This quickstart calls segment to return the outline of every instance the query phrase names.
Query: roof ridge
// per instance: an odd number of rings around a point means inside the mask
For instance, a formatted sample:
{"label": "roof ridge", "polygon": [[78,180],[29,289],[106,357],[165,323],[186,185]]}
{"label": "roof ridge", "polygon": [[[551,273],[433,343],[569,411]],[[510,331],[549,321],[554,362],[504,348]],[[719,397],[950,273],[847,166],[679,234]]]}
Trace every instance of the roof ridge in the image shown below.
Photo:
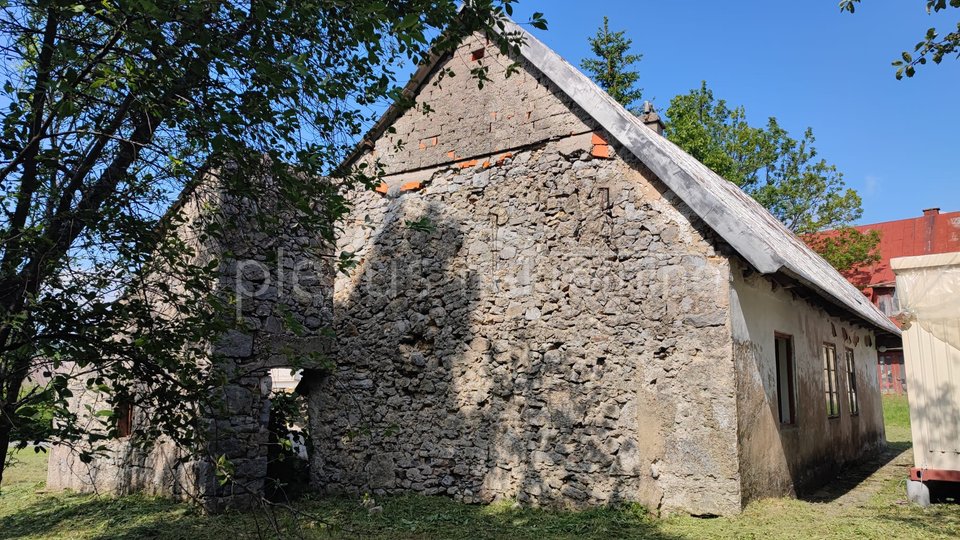
{"label": "roof ridge", "polygon": [[846,309],[877,328],[899,335],[899,329],[838,272],[758,203],[733,184],[724,179],[664,137],[654,133],[585,75],[510,18],[504,17],[503,31],[519,33],[523,37],[520,49],[522,56],[546,76],[622,145],[642,162],[710,227],[762,274],[781,272],[799,281],[828,301]]}
{"label": "roof ridge", "polygon": [[[509,17],[503,15],[500,33],[516,33],[521,37],[520,54],[643,163],[701,219],[748,262],[762,274],[781,273],[799,282],[827,301],[846,310],[883,331],[899,335],[899,329],[857,289],[762,206],[732,183],[724,179],[663,136],[656,134],[575,67]],[[405,109],[395,102],[385,112],[353,152],[341,165],[341,169],[353,164]],[[415,95],[447,54],[433,54],[427,63],[420,65],[404,88],[404,94]]]}

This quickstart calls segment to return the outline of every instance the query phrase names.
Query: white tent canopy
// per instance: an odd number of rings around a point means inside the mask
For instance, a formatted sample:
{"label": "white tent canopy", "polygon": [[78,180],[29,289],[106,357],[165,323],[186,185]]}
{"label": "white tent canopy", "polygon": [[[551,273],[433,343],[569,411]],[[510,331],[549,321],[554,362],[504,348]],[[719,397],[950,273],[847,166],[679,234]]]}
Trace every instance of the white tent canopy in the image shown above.
{"label": "white tent canopy", "polygon": [[941,254],[898,258],[892,259],[890,264],[897,278],[897,292],[902,310],[897,317],[904,325],[917,324],[938,339],[957,349],[960,349],[960,253]]}

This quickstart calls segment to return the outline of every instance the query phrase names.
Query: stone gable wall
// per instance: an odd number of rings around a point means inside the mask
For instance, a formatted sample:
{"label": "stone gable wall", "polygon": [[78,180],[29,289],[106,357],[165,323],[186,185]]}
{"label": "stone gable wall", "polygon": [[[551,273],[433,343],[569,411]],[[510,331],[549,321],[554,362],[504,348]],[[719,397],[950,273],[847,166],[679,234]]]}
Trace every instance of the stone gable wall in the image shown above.
{"label": "stone gable wall", "polygon": [[[505,57],[484,37],[474,36],[464,41],[438,68],[416,98],[417,105],[399,116],[392,125],[395,133],[388,133],[378,140],[371,155],[382,163],[388,174],[431,167],[453,161],[465,161],[519,148],[532,142],[590,132],[596,127],[594,121],[569,113],[574,102],[548,84],[545,77],[523,61],[517,71],[506,77],[507,68],[514,62]],[[485,66],[489,80],[479,89],[477,79],[471,71]],[[476,51],[484,51],[481,58],[474,60]],[[451,71],[455,76],[439,74]]]}
{"label": "stone gable wall", "polygon": [[[412,141],[437,136],[437,146],[406,147],[405,154],[391,154],[382,139],[374,152],[392,173],[377,192],[356,192],[353,211],[341,237],[339,249],[354,253],[360,265],[336,282],[335,310],[339,352],[336,371],[312,388],[310,413],[315,449],[312,459],[312,484],[328,492],[447,494],[471,503],[512,497],[524,503],[580,506],[618,501],[638,501],[655,510],[724,514],[740,511],[734,384],[728,311],[729,265],[706,230],[642,165],[626,157],[527,65],[521,77],[488,82],[477,100],[458,86],[426,86],[435,118],[452,118],[467,108],[471,114],[435,130],[430,124],[397,122],[398,135]],[[525,102],[524,96],[539,96],[536,111],[557,111],[536,127],[511,124],[501,137],[491,136],[491,113],[514,110]],[[471,141],[450,154],[442,141]]]}
{"label": "stone gable wall", "polygon": [[[624,500],[639,501],[652,508],[722,514],[740,510],[736,440],[736,411],[727,306],[728,263],[652,183],[624,161],[592,158],[588,150],[564,156],[561,141],[522,153],[488,169],[448,167],[436,169],[422,189],[392,198],[362,193],[342,240],[344,247],[359,246],[360,269],[337,281],[336,306],[339,356],[337,372],[312,392],[310,415],[314,437],[313,482],[325,491],[392,493],[406,490],[448,494],[469,502],[512,497],[527,503],[593,504]],[[428,224],[430,230],[417,230],[412,224]]]}

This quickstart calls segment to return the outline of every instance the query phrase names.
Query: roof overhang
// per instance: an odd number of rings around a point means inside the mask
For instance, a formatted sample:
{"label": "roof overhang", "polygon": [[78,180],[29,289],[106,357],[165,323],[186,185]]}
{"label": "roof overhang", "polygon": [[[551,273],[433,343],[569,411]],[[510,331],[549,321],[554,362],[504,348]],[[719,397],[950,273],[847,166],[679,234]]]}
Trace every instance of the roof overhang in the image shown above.
{"label": "roof overhang", "polygon": [[[876,329],[900,337],[900,330],[854,286],[758,203],[732,183],[724,179],[664,137],[651,130],[586,76],[531,34],[508,18],[504,18],[502,32],[522,36],[521,55],[590,116],[621,145],[628,150],[648,168],[713,230],[757,271],[767,275],[783,274],[803,285],[825,301],[849,313],[859,320]],[[357,160],[405,109],[395,104],[389,108],[343,166],[348,166]],[[414,95],[430,74],[447,55],[436,54],[426,63],[420,66],[404,89],[406,96]]]}
{"label": "roof overhang", "polygon": [[608,132],[618,142],[633,154],[706,223],[758,271],[763,274],[784,273],[803,284],[825,300],[842,308],[876,329],[899,336],[901,331],[855,287],[759,204],[732,183],[724,179],[664,137],[656,134],[587,77],[527,31],[508,19],[504,26],[504,31],[520,33],[523,37],[521,54]]}

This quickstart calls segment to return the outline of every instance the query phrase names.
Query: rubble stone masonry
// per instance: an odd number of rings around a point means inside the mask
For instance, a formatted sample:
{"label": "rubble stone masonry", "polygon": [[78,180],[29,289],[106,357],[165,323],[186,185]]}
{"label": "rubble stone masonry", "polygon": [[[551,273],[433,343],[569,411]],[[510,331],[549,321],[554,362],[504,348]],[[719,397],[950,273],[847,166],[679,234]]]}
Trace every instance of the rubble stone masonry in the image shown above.
{"label": "rubble stone masonry", "polygon": [[[512,497],[524,503],[582,505],[635,500],[655,509],[721,514],[740,511],[736,429],[737,416],[728,305],[730,269],[706,228],[637,161],[625,158],[529,65],[506,80],[496,71],[509,63],[486,50],[491,81],[479,92],[468,72],[482,40],[467,43],[442,66],[458,73],[437,86],[427,83],[420,99],[430,104],[432,120],[421,123],[422,105],[397,119],[397,135],[380,139],[373,153],[392,173],[378,192],[359,192],[338,248],[355,253],[360,265],[336,282],[335,309],[339,352],[336,371],[311,392],[310,419],[314,437],[313,484],[328,492],[447,494],[471,503]],[[409,142],[401,151],[393,147],[401,136]]]}
{"label": "rubble stone masonry", "polygon": [[[328,247],[316,236],[296,227],[269,195],[273,187],[265,180],[267,195],[256,200],[231,198],[220,189],[215,174],[209,174],[207,182],[186,197],[179,209],[186,219],[175,232],[197,250],[195,263],[201,266],[212,259],[220,261],[219,278],[212,286],[237,300],[235,317],[243,323],[210,345],[214,376],[226,382],[216,386],[212,406],[203,411],[207,446],[198,452],[185,452],[168,440],[158,440],[144,451],[133,440],[150,420],[152,411],[133,405],[132,435],[104,442],[107,451],[86,465],[69,446],[57,445],[51,451],[47,487],[53,490],[65,489],[112,494],[124,494],[138,491],[198,501],[208,510],[219,511],[231,508],[246,508],[258,504],[267,480],[268,424],[270,416],[271,368],[287,366],[298,361],[301,367],[310,367],[315,354],[331,354],[332,342],[326,333],[332,325],[333,268]],[[101,393],[85,386],[86,376],[74,381],[72,407],[88,431],[102,430],[94,411],[111,408]],[[232,481],[222,485],[215,476],[212,461],[223,455],[235,469]],[[223,238],[207,237],[201,233],[211,219],[225,222]],[[263,215],[281,218],[282,231],[264,225]],[[175,318],[175,306],[158,305],[158,311]]]}
{"label": "rubble stone masonry", "polygon": [[[414,107],[384,120],[394,129],[378,132],[360,163],[380,162],[387,174],[379,188],[348,193],[353,209],[341,228],[336,253],[259,199],[228,210],[250,218],[229,231],[219,286],[242,295],[237,316],[246,324],[216,344],[217,368],[227,375],[222,410],[210,411],[210,456],[225,455],[237,469],[236,481],[220,487],[207,463],[182,464],[170,446],[158,445],[150,456],[134,450],[129,440],[113,441],[111,456],[84,466],[65,447],[53,450],[47,487],[124,492],[139,490],[182,496],[199,493],[210,510],[249,506],[262,491],[267,477],[266,428],[270,412],[268,370],[320,353],[336,360],[308,367],[301,389],[309,392],[311,484],[323,492],[379,495],[406,492],[448,495],[469,503],[513,498],[521,503],[580,507],[631,500],[655,511],[720,515],[737,513],[752,498],[793,494],[883,446],[882,412],[875,384],[863,382],[858,410],[826,418],[820,350],[827,341],[852,352],[856,364],[841,379],[848,388],[876,370],[873,333],[784,276],[759,275],[629,151],[625,150],[534,67],[522,61],[512,76],[504,77],[512,63],[480,37],[472,37],[427,75]],[[797,421],[785,427],[778,420],[774,334],[794,337]],[[332,262],[344,251],[358,263],[334,279]],[[277,217],[281,231],[265,231],[256,216]],[[82,405],[102,406],[80,392],[75,405],[85,422]],[[488,68],[483,89],[470,72]],[[207,256],[223,252],[220,246],[203,246]],[[293,332],[284,321],[292,317],[302,332]]]}

